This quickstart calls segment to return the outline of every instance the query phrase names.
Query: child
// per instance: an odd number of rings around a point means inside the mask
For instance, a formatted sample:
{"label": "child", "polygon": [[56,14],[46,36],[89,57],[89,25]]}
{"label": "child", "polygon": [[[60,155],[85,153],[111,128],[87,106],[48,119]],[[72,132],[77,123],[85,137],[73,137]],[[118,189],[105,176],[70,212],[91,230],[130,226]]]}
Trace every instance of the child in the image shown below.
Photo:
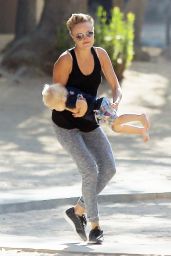
{"label": "child", "polygon": [[[91,121],[96,122],[100,124],[105,123],[107,124],[116,132],[128,134],[137,134],[142,135],[144,142],[146,142],[149,140],[149,136],[148,132],[149,128],[149,122],[145,114],[125,114],[118,116],[117,113],[117,105],[110,103],[109,99],[105,97],[100,98],[96,98],[96,97],[85,93],[76,88],[72,87],[65,87],[59,84],[54,84],[50,85],[46,84],[42,92],[43,97],[43,101],[46,106],[51,109],[55,109],[57,111],[62,111],[67,110],[72,112],[74,117],[82,117]],[[137,126],[128,123],[135,121],[140,122],[142,126]]]}

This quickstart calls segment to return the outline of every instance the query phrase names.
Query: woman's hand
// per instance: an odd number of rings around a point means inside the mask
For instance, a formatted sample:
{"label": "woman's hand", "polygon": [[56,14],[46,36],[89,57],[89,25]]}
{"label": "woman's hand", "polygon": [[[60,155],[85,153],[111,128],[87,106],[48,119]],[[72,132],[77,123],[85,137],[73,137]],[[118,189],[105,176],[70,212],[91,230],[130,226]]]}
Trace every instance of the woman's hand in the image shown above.
{"label": "woman's hand", "polygon": [[117,111],[118,109],[118,107],[119,103],[117,102],[113,102],[115,103],[111,103],[111,107]]}
{"label": "woman's hand", "polygon": [[73,113],[73,116],[76,117],[83,117],[87,111],[88,106],[86,101],[85,98],[82,97],[82,98],[77,99],[76,104],[76,113]]}

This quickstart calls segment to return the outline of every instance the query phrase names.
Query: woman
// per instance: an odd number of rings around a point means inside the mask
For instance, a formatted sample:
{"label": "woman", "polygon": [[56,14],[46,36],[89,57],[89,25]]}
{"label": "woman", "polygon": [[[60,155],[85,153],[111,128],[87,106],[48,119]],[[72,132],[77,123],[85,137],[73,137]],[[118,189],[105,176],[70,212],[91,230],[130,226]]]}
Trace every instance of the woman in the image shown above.
{"label": "woman", "polygon": [[[85,241],[87,240],[85,229],[87,222],[85,215],[86,211],[87,217],[91,224],[91,230],[89,234],[89,242],[96,243],[102,242],[103,238],[103,234],[99,222],[97,196],[104,188],[109,181],[113,176],[115,172],[115,163],[111,147],[107,138],[98,124],[94,123],[83,118],[73,116],[71,112],[66,110],[59,112],[53,109],[52,114],[52,118],[58,140],[64,148],[72,157],[77,165],[82,178],[82,196],[75,206],[66,210],[66,216],[72,221],[79,236]],[[53,83],[59,83],[67,87],[72,86],[93,96],[96,96],[99,85],[101,81],[101,72],[102,70],[112,91],[113,99],[113,107],[116,109],[121,99],[121,89],[115,74],[109,57],[106,51],[99,47],[93,47],[94,41],[94,22],[91,16],[84,14],[73,14],[66,23],[71,37],[75,43],[75,47],[62,53],[54,65],[53,76]]]}

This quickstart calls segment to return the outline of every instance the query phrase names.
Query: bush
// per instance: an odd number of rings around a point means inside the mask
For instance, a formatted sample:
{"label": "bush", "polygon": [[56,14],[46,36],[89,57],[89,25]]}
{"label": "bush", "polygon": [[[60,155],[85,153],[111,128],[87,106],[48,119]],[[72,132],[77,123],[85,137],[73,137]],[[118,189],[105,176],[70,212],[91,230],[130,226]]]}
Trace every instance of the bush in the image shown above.
{"label": "bush", "polygon": [[104,48],[108,53],[111,59],[116,75],[120,81],[123,77],[123,73],[125,69],[129,66],[133,58],[134,52],[133,48],[134,48],[133,44],[134,40],[134,21],[135,17],[133,13],[128,13],[125,17],[118,7],[114,7],[111,11],[111,16],[110,20],[107,20],[107,16],[106,11],[100,5],[97,10],[97,18],[95,28],[95,33],[96,45]]}
{"label": "bush", "polygon": [[57,39],[57,49],[60,54],[64,51],[72,47],[73,47],[73,43],[71,38],[70,37],[68,33],[68,31],[65,24],[63,24],[58,28]]}

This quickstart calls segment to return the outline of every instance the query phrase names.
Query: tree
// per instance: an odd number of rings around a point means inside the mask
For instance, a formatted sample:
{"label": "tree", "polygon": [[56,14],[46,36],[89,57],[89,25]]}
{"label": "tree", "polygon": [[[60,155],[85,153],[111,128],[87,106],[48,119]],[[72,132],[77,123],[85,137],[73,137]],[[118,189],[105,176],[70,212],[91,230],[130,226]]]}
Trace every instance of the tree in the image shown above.
{"label": "tree", "polygon": [[171,41],[170,34],[171,14],[171,0],[169,3],[168,1],[168,6],[166,16],[166,23],[167,21],[166,26],[166,48],[163,50],[162,55],[168,59],[169,60],[171,60]]}
{"label": "tree", "polygon": [[111,0],[88,0],[88,7],[91,13],[94,13],[92,14],[96,13],[97,9],[99,5],[103,7],[105,10],[107,14],[107,20],[109,21],[111,17],[111,10],[113,6],[113,1]]}
{"label": "tree", "polygon": [[166,12],[166,46],[168,47],[171,43],[171,37],[170,33],[171,23],[171,1],[168,1]]}
{"label": "tree", "polygon": [[135,13],[135,33],[134,46],[135,56],[134,54],[134,59],[146,61],[149,61],[150,59],[150,55],[146,52],[142,50],[141,39],[142,30],[143,26],[145,11],[148,1],[146,0],[138,0],[140,1],[134,0],[128,0],[127,3],[125,10],[125,12],[129,12],[130,11],[134,13]]}
{"label": "tree", "polygon": [[134,44],[135,42],[135,47],[137,48],[141,47],[141,35],[143,24],[144,18],[145,8],[147,4],[147,0],[138,0],[140,1],[134,0],[128,0],[125,9],[126,14],[127,13],[131,11],[131,12],[135,13],[135,39]]}
{"label": "tree", "polygon": [[18,0],[16,20],[15,33],[15,35],[17,39],[33,31],[36,25],[36,1],[34,0]]}
{"label": "tree", "polygon": [[52,72],[52,66],[56,59],[59,54],[58,50],[58,40],[57,35],[59,30],[68,17],[74,12],[85,12],[87,0],[78,1],[80,0],[65,0],[61,1],[55,0],[45,0],[42,15],[40,21],[34,30],[28,34],[19,38],[15,38],[13,43],[10,48],[9,46],[3,55],[2,65],[10,69],[16,70],[22,66],[33,67],[37,68],[44,71],[48,73]]}
{"label": "tree", "polygon": [[135,52],[134,59],[143,60],[149,60],[150,57],[149,56],[145,51],[144,53],[141,47],[141,36],[144,18],[145,10],[146,6],[148,1],[146,0],[115,0],[114,2],[114,6],[118,6],[125,14],[129,12],[131,12],[135,14],[135,18],[134,29],[135,33],[134,38],[134,50]]}

